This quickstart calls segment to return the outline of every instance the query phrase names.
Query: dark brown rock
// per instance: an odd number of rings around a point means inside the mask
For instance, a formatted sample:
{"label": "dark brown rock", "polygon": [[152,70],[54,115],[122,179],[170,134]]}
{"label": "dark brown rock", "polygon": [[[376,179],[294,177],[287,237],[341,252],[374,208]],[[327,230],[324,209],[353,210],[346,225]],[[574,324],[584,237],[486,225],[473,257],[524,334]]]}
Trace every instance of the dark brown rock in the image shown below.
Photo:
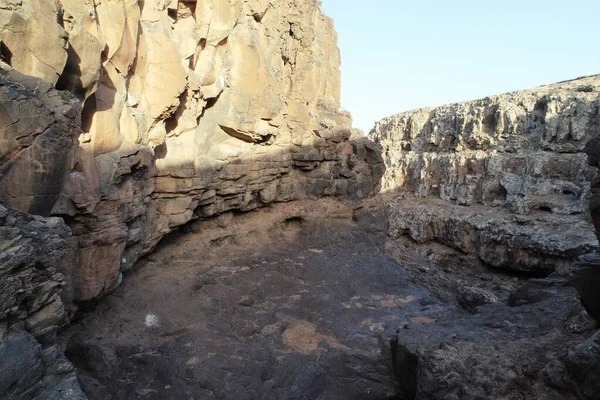
{"label": "dark brown rock", "polygon": [[569,350],[565,364],[569,379],[576,383],[578,394],[581,399],[590,400],[595,400],[600,398],[600,379],[597,378],[600,376],[600,330],[589,339]]}
{"label": "dark brown rock", "polygon": [[579,293],[582,302],[586,310],[594,319],[600,323],[600,253],[591,253],[580,256],[574,266],[571,276],[573,284]]}

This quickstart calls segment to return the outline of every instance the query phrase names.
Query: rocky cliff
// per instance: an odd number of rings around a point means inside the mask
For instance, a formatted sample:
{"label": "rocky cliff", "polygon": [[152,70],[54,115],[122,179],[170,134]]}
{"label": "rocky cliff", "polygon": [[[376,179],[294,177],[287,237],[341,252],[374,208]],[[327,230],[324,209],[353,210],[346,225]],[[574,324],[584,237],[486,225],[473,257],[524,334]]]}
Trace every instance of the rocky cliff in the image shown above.
{"label": "rocky cliff", "polygon": [[0,21],[4,67],[1,161],[0,201],[31,214],[64,216],[79,244],[69,275],[71,300],[78,303],[96,299],[118,284],[120,275],[154,247],[164,235],[193,219],[210,217],[230,210],[247,211],[269,204],[309,196],[337,195],[360,199],[375,190],[383,169],[375,148],[365,139],[352,138],[350,115],[339,108],[340,62],[332,21],[321,14],[318,1],[155,0],[142,1],[1,0]]}
{"label": "rocky cliff", "polygon": [[[442,316],[429,326],[406,326],[397,330],[392,345],[394,366],[400,385],[409,398],[426,399],[527,398],[553,399],[557,398],[599,399],[598,378],[600,363],[598,359],[600,304],[598,293],[600,263],[598,253],[588,253],[598,248],[594,227],[600,227],[597,174],[600,127],[600,76],[593,76],[468,102],[412,111],[390,117],[377,123],[369,135],[382,146],[386,167],[382,182],[389,218],[387,250],[413,271],[413,279],[442,296],[453,298],[458,306],[472,315],[463,320],[460,314],[449,314],[446,327]],[[504,294],[501,289],[506,283],[493,282],[509,275],[517,285]],[[512,273],[486,276],[492,266]],[[425,256],[416,262],[410,260],[411,249]],[[578,289],[579,298],[575,296],[572,285]],[[577,304],[580,300],[589,315]]]}
{"label": "rocky cliff", "polygon": [[63,351],[56,344],[56,331],[68,323],[69,318],[61,298],[61,293],[66,283],[66,277],[62,272],[65,259],[71,259],[73,250],[70,241],[70,231],[62,219],[33,216],[14,210],[8,209],[0,205],[0,398],[73,399],[84,399],[75,375],[74,369],[64,356]]}
{"label": "rocky cliff", "polygon": [[95,302],[119,285],[123,274],[141,257],[151,251],[165,235],[194,220],[249,211],[279,202],[328,196],[359,200],[377,191],[384,167],[377,146],[351,129],[351,116],[339,108],[340,62],[332,21],[321,14],[319,1],[276,0],[0,0],[0,203],[1,292],[0,297],[0,351],[3,360],[16,360],[0,365],[0,395],[46,398],[82,397],[69,366],[53,346],[55,330],[69,322],[75,311]]}
{"label": "rocky cliff", "polygon": [[586,144],[600,134],[600,75],[443,107],[415,110],[378,121],[370,136],[381,144],[387,168],[382,183],[383,190],[393,199],[390,203],[390,234],[408,246],[417,248],[437,260],[454,264],[471,263],[475,258],[490,266],[533,272],[547,273],[557,269],[565,271],[575,257],[597,247],[597,241],[589,218],[588,205],[591,181],[597,171],[587,163]]}
{"label": "rocky cliff", "polygon": [[[0,398],[44,399],[127,398],[280,398],[367,399],[396,398],[474,399],[487,398],[598,398],[598,335],[567,278],[555,275],[539,280],[508,276],[471,265],[476,263],[542,274],[564,270],[576,256],[598,247],[591,222],[599,223],[598,179],[590,186],[598,161],[595,138],[600,137],[599,76],[472,102],[407,113],[380,122],[371,135],[385,148],[386,173],[380,146],[352,131],[350,115],[339,108],[339,55],[331,20],[322,15],[318,0],[0,0]],[[597,257],[585,256],[572,276],[589,313],[598,319]],[[132,272],[125,285],[96,308],[98,300],[119,287],[123,274],[180,226],[187,236],[176,234]],[[379,190],[382,175],[384,196],[354,204]],[[77,310],[90,315],[67,328]],[[405,251],[398,244],[424,252],[430,260]],[[468,263],[469,268],[453,269],[438,265]]]}

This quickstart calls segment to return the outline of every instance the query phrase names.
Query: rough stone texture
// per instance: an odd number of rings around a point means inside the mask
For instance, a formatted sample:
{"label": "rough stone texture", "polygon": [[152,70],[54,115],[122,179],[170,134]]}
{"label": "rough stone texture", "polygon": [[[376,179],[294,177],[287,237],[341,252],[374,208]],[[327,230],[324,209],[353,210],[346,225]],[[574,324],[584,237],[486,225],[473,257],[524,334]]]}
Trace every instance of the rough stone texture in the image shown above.
{"label": "rough stone texture", "polygon": [[593,357],[597,347],[573,347],[593,336],[595,323],[586,315],[573,288],[561,276],[527,280],[470,268],[450,271],[402,251],[386,253],[386,218],[381,205],[353,210],[346,205],[320,199],[318,203],[289,203],[234,218],[225,214],[215,220],[194,222],[185,235],[174,234],[143,262],[143,266],[125,277],[124,284],[88,317],[70,328],[62,339],[70,343],[67,354],[77,366],[79,379],[91,399],[177,399],[195,397],[211,399],[515,399],[597,399],[597,365]]}
{"label": "rough stone texture", "polygon": [[[403,240],[405,235],[418,246],[423,246],[426,251],[438,253],[432,257],[440,262],[452,257],[432,250],[431,242],[439,243],[472,258],[477,259],[489,266],[542,274],[554,271],[568,272],[576,257],[597,247],[597,240],[590,228],[590,224],[579,215],[559,216],[551,214],[533,213],[529,215],[515,215],[499,212],[497,209],[476,204],[469,207],[451,206],[439,199],[429,199],[426,204],[420,199],[404,198],[391,203],[389,229],[390,237],[415,248]],[[465,259],[455,259],[454,262],[446,260],[450,264],[463,264]]]}
{"label": "rough stone texture", "polygon": [[[417,265],[412,278],[444,298],[456,298],[458,305],[473,315],[465,318],[448,311],[435,316],[435,328],[409,325],[398,331],[393,342],[394,365],[402,390],[408,398],[423,399],[539,398],[548,399],[598,399],[599,354],[597,327],[581,310],[576,310],[575,298],[566,277],[554,276],[544,279],[534,279],[506,293],[498,290],[504,285],[490,284],[483,265],[547,275],[553,271],[567,274],[580,294],[582,303],[589,315],[600,321],[600,300],[598,296],[600,263],[596,253],[579,256],[597,248],[598,244],[590,221],[599,228],[596,169],[599,165],[598,138],[600,134],[600,75],[471,102],[409,112],[385,119],[377,124],[371,135],[382,146],[387,169],[382,182],[383,191],[389,200],[389,241],[385,247],[399,259],[406,259],[405,251],[416,250],[444,267]],[[466,270],[484,280],[479,283],[475,276],[464,276]],[[461,334],[462,325],[469,328]]]}
{"label": "rough stone texture", "polygon": [[[0,201],[26,213],[60,216],[65,220],[28,215],[3,205],[0,212],[0,398],[85,399],[62,347],[77,365],[82,386],[92,398],[274,398],[359,399],[408,398],[461,399],[598,398],[598,339],[575,294],[561,277],[521,280],[472,268],[449,272],[422,259],[411,265],[385,237],[408,234],[433,249],[438,242],[495,266],[530,270],[564,269],[569,259],[596,246],[584,217],[592,172],[583,155],[585,144],[598,133],[598,77],[434,110],[419,111],[378,126],[374,134],[385,147],[390,168],[383,187],[411,199],[392,203],[389,224],[383,214],[322,201],[319,206],[291,201],[308,197],[334,196],[361,199],[377,190],[384,166],[377,146],[350,130],[350,115],[339,110],[339,57],[331,21],[321,14],[316,0],[215,0],[0,0],[1,68],[0,97]],[[119,285],[124,272],[180,225],[191,235],[167,243],[132,274],[124,287],[56,341],[55,334],[78,307],[94,303]],[[235,216],[270,204],[271,210]],[[584,298],[583,305],[595,315],[594,307]]]}
{"label": "rough stone texture", "polygon": [[64,260],[69,257],[70,250],[67,242],[70,235],[69,230],[60,218],[49,218],[35,217],[0,206],[0,313],[0,319],[25,320],[29,330],[36,336],[51,335],[65,320],[64,311],[60,296],[61,287],[65,284],[65,278],[61,271]]}
{"label": "rough stone texture", "polygon": [[576,383],[578,397],[585,399],[598,399],[600,396],[600,381],[598,378],[600,375],[600,331],[597,331],[592,337],[569,350],[565,363],[566,368],[562,369],[567,371],[566,377],[559,375],[559,384],[568,379]]}
{"label": "rough stone texture", "polygon": [[[399,329],[392,343],[395,371],[408,398],[415,399],[577,399],[597,399],[597,392],[592,392],[595,383],[590,381],[597,371],[575,373],[574,369],[569,371],[564,367],[564,363],[575,357],[567,349],[590,335],[595,325],[589,321],[578,305],[572,288],[565,287],[564,281],[541,279],[534,283],[529,283],[513,292],[505,300],[479,306],[475,314],[466,316],[451,310],[431,315],[430,325],[408,324]],[[506,294],[497,288],[491,292],[503,298]],[[510,300],[518,295],[523,301],[515,303]],[[446,275],[446,279],[457,281],[455,276]],[[581,390],[589,392],[587,396],[581,396]]]}
{"label": "rough stone texture", "polygon": [[6,210],[0,217],[0,396],[47,399],[83,398],[70,366],[55,343],[55,333],[76,312],[95,302],[121,284],[122,274],[167,234],[190,221],[223,215],[221,223],[238,211],[248,211],[275,203],[310,197],[334,196],[361,199],[377,191],[383,168],[379,147],[351,130],[351,115],[339,109],[339,54],[331,20],[321,14],[320,3],[314,1],[218,0],[185,1],[137,0],[0,0],[1,73],[0,85],[0,203],[33,215],[62,217],[69,228],[58,218],[44,219]]}
{"label": "rough stone texture", "polygon": [[0,24],[2,28],[1,38],[2,42],[2,58],[27,75],[41,78],[50,83],[56,84],[64,68],[67,58],[67,42],[68,34],[57,22],[60,11],[59,5],[56,1],[32,0],[3,0],[0,4]]}
{"label": "rough stone texture", "polygon": [[[469,102],[407,112],[379,121],[369,135],[382,145],[387,170],[382,181],[382,190],[395,198],[390,205],[395,216],[391,222],[393,237],[406,234],[419,243],[439,242],[494,266],[530,271],[541,268],[553,269],[569,262],[574,257],[597,247],[588,218],[588,202],[591,181],[596,171],[587,164],[586,144],[600,135],[600,76],[593,76],[524,91],[520,91]],[[557,227],[566,234],[566,238],[558,237]],[[435,210],[421,206],[430,202]]]}
{"label": "rough stone texture", "polygon": [[600,323],[600,253],[591,253],[580,256],[574,266],[571,277],[574,285],[577,289],[581,297],[586,310],[594,319]]}
{"label": "rough stone texture", "polygon": [[73,166],[72,162],[76,157],[76,142],[79,132],[81,108],[78,101],[67,92],[60,92],[53,89],[51,85],[40,80],[29,78],[13,70],[1,68],[0,85],[0,201],[32,214],[49,215],[61,192],[64,183]]}
{"label": "rough stone texture", "polygon": [[[376,191],[384,168],[377,146],[353,133],[349,114],[339,109],[339,53],[331,20],[320,13],[320,2],[295,0],[105,1],[55,0],[0,0],[0,29],[7,82],[2,93],[4,104],[2,142],[1,200],[23,211],[64,216],[78,241],[74,270],[65,270],[69,283],[69,308],[98,299],[119,284],[122,272],[128,270],[140,256],[149,252],[168,232],[195,219],[215,216],[231,210],[246,211],[271,204],[305,197],[338,196],[360,199]],[[57,89],[71,91],[83,106],[80,114],[70,95],[51,90],[45,82],[55,83]],[[19,112],[29,112],[32,107],[41,108],[34,118],[20,119]],[[62,96],[64,104],[47,104],[45,98]],[[15,70],[42,80],[18,77]],[[80,140],[70,147],[66,142],[76,137]],[[23,85],[23,90],[12,90],[10,85]]]}
{"label": "rough stone texture", "polygon": [[55,345],[57,329],[69,322],[60,295],[66,279],[61,272],[62,268],[72,257],[72,250],[69,244],[70,231],[60,218],[44,218],[27,214],[0,206],[0,398],[39,399],[85,399],[76,380],[73,366],[67,361],[59,348]]}
{"label": "rough stone texture", "polygon": [[[588,313],[600,323],[600,291],[597,289],[600,288],[600,253],[589,253],[580,257],[575,264],[573,269],[571,278],[580,295]],[[600,174],[598,174],[592,183],[589,210],[596,230],[596,234],[600,237]],[[588,163],[592,166],[600,167],[600,138],[596,138],[587,143],[586,150],[588,157]]]}

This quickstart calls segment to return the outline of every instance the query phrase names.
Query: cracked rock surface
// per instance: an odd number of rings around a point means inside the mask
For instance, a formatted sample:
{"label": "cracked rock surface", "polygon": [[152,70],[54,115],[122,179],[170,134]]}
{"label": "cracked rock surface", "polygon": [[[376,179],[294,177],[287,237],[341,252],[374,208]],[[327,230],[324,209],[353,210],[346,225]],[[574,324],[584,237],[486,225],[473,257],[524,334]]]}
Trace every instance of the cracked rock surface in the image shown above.
{"label": "cracked rock surface", "polygon": [[[598,222],[598,182],[592,180],[599,158],[599,77],[590,77],[466,103],[406,113],[380,122],[371,135],[379,145],[351,130],[351,116],[339,108],[339,55],[332,23],[314,0],[0,0],[0,394],[0,398],[41,399],[395,399],[598,399],[600,370],[597,325],[583,310],[598,320],[597,255],[580,258],[569,281],[564,277],[576,256],[598,248],[590,221]],[[489,266],[524,274],[516,276],[491,274]],[[364,202],[383,187],[384,196]],[[570,281],[579,289],[582,305]]]}
{"label": "cracked rock surface", "polygon": [[187,235],[172,238],[125,279],[123,286],[87,317],[69,330],[63,339],[70,342],[66,355],[76,364],[82,386],[91,399],[145,398],[286,399],[576,399],[578,391],[593,391],[592,375],[565,366],[583,354],[567,350],[592,336],[596,324],[583,311],[575,291],[561,275],[542,279],[515,278],[472,269],[450,271],[405,252],[386,251],[386,219],[381,207],[371,205],[354,211],[344,204],[321,202],[317,205],[291,203],[232,219],[192,224]]}
{"label": "cracked rock surface", "polygon": [[382,146],[386,169],[382,182],[382,190],[389,195],[392,217],[390,234],[404,244],[443,262],[458,260],[478,261],[495,267],[544,274],[557,270],[567,272],[575,257],[598,248],[588,210],[592,181],[596,172],[597,160],[589,165],[586,150],[597,153],[591,141],[600,135],[600,76],[591,76],[531,89],[494,96],[479,100],[411,111],[383,119],[377,123],[369,135]]}
{"label": "cracked rock surface", "polygon": [[71,274],[68,307],[73,310],[100,299],[118,285],[122,275],[167,234],[190,221],[234,210],[244,212],[275,203],[310,197],[334,196],[361,199],[377,191],[384,167],[378,147],[351,128],[351,115],[340,109],[340,59],[333,22],[320,12],[320,2],[299,0],[171,0],[121,1],[107,0],[0,0],[0,34],[3,42],[0,89],[0,196],[3,202],[27,213],[64,216],[78,242]]}
{"label": "cracked rock surface", "polygon": [[61,218],[46,218],[30,215],[0,205],[0,399],[59,399],[82,400],[86,398],[81,390],[72,365],[64,356],[64,350],[55,344],[57,331],[69,321],[60,295],[67,280],[63,272],[63,257],[68,259],[70,231]]}

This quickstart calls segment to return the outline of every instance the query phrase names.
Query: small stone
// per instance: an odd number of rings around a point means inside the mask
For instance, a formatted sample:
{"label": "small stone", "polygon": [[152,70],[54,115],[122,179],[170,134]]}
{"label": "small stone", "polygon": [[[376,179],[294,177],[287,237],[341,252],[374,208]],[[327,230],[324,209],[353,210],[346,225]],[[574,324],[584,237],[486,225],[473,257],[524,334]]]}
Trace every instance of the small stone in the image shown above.
{"label": "small stone", "polygon": [[384,323],[374,323],[369,326],[369,330],[374,333],[378,334],[384,332],[386,327],[386,324]]}
{"label": "small stone", "polygon": [[243,296],[239,302],[237,303],[240,305],[246,307],[250,307],[254,305],[254,300],[252,297],[248,296]]}
{"label": "small stone", "polygon": [[160,325],[160,321],[158,316],[154,314],[150,313],[151,314],[147,314],[144,320],[145,325],[150,328],[157,327]]}
{"label": "small stone", "polygon": [[483,289],[475,287],[460,287],[456,295],[459,305],[469,312],[473,314],[477,313],[476,307],[481,306],[485,304],[495,303],[499,300],[496,295]]}

